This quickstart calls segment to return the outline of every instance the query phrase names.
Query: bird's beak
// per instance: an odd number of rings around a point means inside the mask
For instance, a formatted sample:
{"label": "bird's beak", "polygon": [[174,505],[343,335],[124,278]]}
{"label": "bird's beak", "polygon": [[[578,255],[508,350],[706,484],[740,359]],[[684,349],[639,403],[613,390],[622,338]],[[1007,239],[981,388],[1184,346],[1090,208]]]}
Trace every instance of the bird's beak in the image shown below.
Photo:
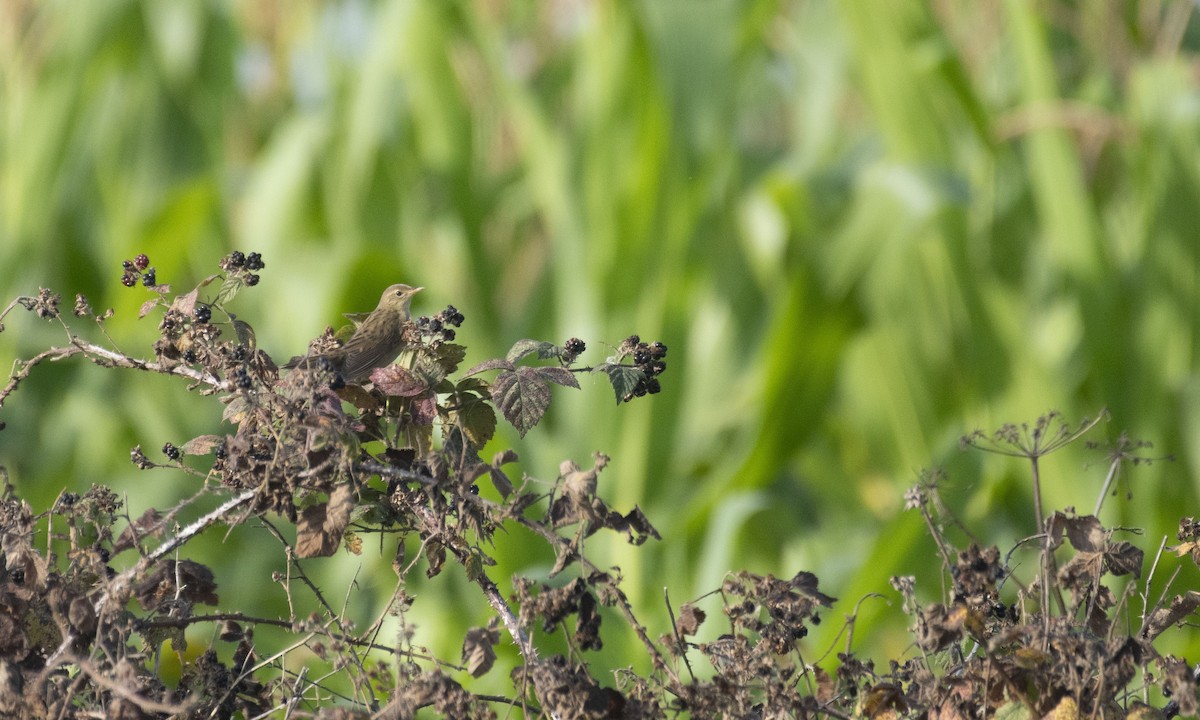
{"label": "bird's beak", "polygon": [[414,295],[424,289],[423,287],[416,287],[411,289],[410,294],[410,295]]}

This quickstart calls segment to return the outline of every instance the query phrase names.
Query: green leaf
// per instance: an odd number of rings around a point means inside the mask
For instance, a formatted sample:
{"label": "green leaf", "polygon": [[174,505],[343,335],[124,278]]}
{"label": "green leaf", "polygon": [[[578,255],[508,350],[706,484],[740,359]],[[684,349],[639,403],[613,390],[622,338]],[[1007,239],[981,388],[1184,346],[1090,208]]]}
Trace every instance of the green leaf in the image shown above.
{"label": "green leaf", "polygon": [[443,343],[433,351],[438,362],[442,367],[446,375],[450,374],[456,371],[459,365],[465,357],[466,353],[466,347],[461,345],[450,343]]}
{"label": "green leaf", "polygon": [[595,368],[594,372],[603,372],[607,374],[614,391],[617,404],[624,402],[633,392],[639,383],[644,380],[644,372],[635,367],[611,363],[603,363]]}
{"label": "green leaf", "polygon": [[500,369],[511,371],[515,369],[515,365],[506,359],[498,358],[482,361],[474,366],[465,373],[465,376],[470,376],[491,370]]}
{"label": "green leaf", "polygon": [[575,374],[566,368],[558,367],[539,367],[534,368],[542,379],[560,385],[579,389],[580,387]]}
{"label": "green leaf", "polygon": [[213,304],[223,306],[234,298],[245,285],[239,274],[233,274],[226,278],[217,294]]}
{"label": "green leaf", "polygon": [[552,343],[527,339],[523,339],[516,342],[510,349],[506,357],[508,361],[514,363],[529,355],[536,353],[539,359],[555,358],[561,356],[561,349]]}
{"label": "green leaf", "polygon": [[537,368],[524,367],[501,373],[492,385],[492,400],[509,423],[513,425],[522,438],[530,428],[539,422],[550,404],[551,396],[549,385],[540,375]]}
{"label": "green leaf", "polygon": [[480,397],[472,393],[456,393],[453,399],[455,403],[459,408],[456,412],[458,424],[462,430],[475,446],[481,447],[493,437],[496,427],[496,415],[494,409]]}

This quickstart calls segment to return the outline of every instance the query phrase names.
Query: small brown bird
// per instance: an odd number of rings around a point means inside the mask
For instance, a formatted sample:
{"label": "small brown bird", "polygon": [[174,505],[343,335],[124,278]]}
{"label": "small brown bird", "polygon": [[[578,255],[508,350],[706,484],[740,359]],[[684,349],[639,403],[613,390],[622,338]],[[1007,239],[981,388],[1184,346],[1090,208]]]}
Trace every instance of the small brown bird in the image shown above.
{"label": "small brown bird", "polygon": [[[384,291],[376,308],[360,322],[351,338],[341,347],[318,355],[297,357],[285,364],[285,368],[307,365],[318,358],[326,358],[347,383],[360,383],[367,379],[372,370],[386,366],[395,360],[404,348],[404,329],[411,319],[410,304],[413,297],[422,287],[412,287],[405,284],[394,284]],[[359,316],[350,315],[352,320]]]}

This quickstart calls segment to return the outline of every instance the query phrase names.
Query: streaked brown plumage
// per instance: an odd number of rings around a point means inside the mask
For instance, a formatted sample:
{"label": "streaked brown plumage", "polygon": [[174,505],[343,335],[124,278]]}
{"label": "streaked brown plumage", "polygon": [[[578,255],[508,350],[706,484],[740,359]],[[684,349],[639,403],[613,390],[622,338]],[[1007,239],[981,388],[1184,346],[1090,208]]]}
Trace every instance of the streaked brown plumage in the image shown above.
{"label": "streaked brown plumage", "polygon": [[308,364],[318,358],[326,358],[348,383],[360,383],[368,378],[372,370],[385,366],[393,362],[404,348],[404,327],[411,319],[410,304],[413,297],[422,287],[411,287],[405,284],[394,284],[385,290],[376,308],[361,322],[352,336],[342,347],[318,355],[293,358],[284,367],[289,368]]}

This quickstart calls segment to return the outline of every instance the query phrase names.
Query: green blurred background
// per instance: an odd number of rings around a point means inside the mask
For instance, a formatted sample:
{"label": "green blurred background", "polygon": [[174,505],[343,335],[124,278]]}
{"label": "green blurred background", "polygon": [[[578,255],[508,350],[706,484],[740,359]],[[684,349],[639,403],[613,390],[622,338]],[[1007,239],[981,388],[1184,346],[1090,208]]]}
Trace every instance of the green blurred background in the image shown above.
{"label": "green blurred background", "polygon": [[[523,471],[548,483],[565,457],[586,464],[597,449],[613,456],[599,488],[616,507],[642,506],[664,537],[638,549],[598,537],[590,546],[600,564],[618,565],[653,637],[668,629],[662,588],[676,604],[717,587],[728,570],[819,574],[822,590],[841,599],[807,644],[809,660],[827,649],[865,592],[885,595],[862,605],[855,648],[879,659],[905,653],[904,619],[887,577],[916,573],[924,600],[942,593],[934,547],[901,497],[924,467],[946,467],[943,498],[982,541],[1008,547],[1034,531],[1027,467],[1014,460],[959,451],[959,436],[1059,409],[1073,422],[1109,407],[1113,416],[1088,437],[1101,443],[1127,430],[1178,460],[1128,471],[1101,516],[1107,525],[1143,526],[1149,553],[1196,505],[1200,449],[1200,382],[1195,371],[1200,293],[1200,33],[1193,2],[784,2],[776,0],[250,2],[5,0],[0,2],[0,283],[5,301],[44,286],[118,310],[107,328],[122,351],[147,356],[157,322],[134,320],[147,291],[120,287],[121,259],[147,252],[161,281],[186,291],[232,249],[263,253],[264,278],[232,307],[278,360],[294,354],[342,312],[368,310],[392,281],[426,285],[414,311],[429,315],[451,302],[464,313],[468,364],[501,354],[517,338],[585,339],[593,362],[630,332],[670,346],[663,394],[616,408],[606,382],[585,378],[583,392],[558,391],[547,419],[523,440],[504,432],[493,445],[518,449]],[[127,451],[220,431],[220,407],[170,380],[72,362],[39,369],[1,411],[0,462],[39,511],[63,488],[106,482],[127,492],[131,513],[191,495],[195,481],[166,471],[137,472]],[[262,547],[261,531],[244,528],[191,549],[215,568],[225,608],[284,613],[281,593],[261,585],[282,554]],[[488,609],[457,568],[411,586],[418,641],[454,659],[466,626],[487,619]],[[393,587],[392,544],[368,539],[366,554],[315,562],[338,600],[358,570],[348,614],[366,625]],[[1091,511],[1108,463],[1078,444],[1044,463],[1046,505]],[[20,311],[0,337],[0,366],[62,340],[61,330]],[[497,540],[498,582],[517,570],[541,578],[554,558],[517,529]],[[603,663],[645,665],[612,616]]]}

